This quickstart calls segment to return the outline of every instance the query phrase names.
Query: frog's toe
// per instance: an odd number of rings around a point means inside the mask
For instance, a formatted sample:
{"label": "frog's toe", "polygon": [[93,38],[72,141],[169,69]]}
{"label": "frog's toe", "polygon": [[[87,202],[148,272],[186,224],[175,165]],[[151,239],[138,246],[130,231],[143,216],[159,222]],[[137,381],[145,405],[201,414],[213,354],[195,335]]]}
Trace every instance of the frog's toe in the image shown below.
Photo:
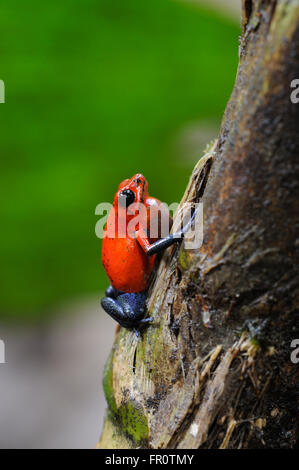
{"label": "frog's toe", "polygon": [[149,317],[141,319],[140,323],[149,323],[153,322],[153,317]]}
{"label": "frog's toe", "polygon": [[140,333],[138,329],[137,328],[133,328],[133,330],[138,341],[140,340]]}

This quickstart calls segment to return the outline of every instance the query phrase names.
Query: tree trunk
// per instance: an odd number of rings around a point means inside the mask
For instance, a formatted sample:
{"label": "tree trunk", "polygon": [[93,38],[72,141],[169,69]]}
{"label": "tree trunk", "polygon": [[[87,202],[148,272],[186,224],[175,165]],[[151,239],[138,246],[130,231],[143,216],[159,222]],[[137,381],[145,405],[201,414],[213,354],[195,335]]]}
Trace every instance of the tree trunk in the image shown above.
{"label": "tree trunk", "polygon": [[298,303],[298,277],[296,253],[296,217],[298,196],[299,105],[291,102],[291,81],[299,76],[299,0],[244,0],[242,32],[239,51],[240,60],[235,86],[224,116],[218,139],[196,166],[182,201],[202,202],[204,214],[204,242],[199,250],[186,250],[183,243],[166,251],[160,263],[148,302],[148,314],[154,317],[154,324],[145,329],[139,342],[131,331],[122,328],[118,331],[105,373],[104,385],[108,409],[99,448],[228,448],[295,447],[298,433],[296,383],[298,379],[298,366],[291,361],[291,341],[299,336],[296,330],[296,307]]}

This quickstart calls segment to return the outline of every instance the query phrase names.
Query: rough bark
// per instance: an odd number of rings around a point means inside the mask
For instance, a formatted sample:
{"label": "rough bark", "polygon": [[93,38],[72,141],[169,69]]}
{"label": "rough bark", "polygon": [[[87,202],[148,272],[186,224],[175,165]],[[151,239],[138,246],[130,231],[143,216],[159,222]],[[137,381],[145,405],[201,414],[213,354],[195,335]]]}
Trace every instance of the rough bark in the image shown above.
{"label": "rough bark", "polygon": [[134,333],[122,328],[118,331],[106,370],[104,384],[108,409],[99,448],[228,448],[295,447],[298,435],[297,406],[298,366],[290,361],[291,341],[299,336],[296,326],[298,302],[298,276],[296,250],[296,219],[298,204],[299,106],[290,101],[290,82],[299,76],[299,4],[298,0],[280,1],[243,1],[243,28],[239,51],[240,60],[235,86],[224,116],[218,139],[195,168],[182,201],[203,202],[204,218],[204,242],[199,250],[186,251],[184,244],[166,251],[159,266],[148,302],[149,315],[154,317],[154,324],[144,330],[141,341],[137,342]]}

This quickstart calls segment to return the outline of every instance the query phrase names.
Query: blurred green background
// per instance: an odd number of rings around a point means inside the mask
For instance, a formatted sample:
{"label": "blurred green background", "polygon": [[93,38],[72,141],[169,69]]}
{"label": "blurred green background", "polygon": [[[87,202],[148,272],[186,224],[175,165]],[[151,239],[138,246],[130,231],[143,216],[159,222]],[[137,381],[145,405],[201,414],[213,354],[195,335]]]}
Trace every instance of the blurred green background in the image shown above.
{"label": "blurred green background", "polygon": [[47,318],[55,304],[64,300],[103,290],[108,282],[100,262],[100,240],[96,238],[94,228],[99,217],[94,214],[97,203],[112,200],[120,181],[140,171],[148,178],[150,194],[168,203],[180,200],[195,161],[194,155],[188,146],[184,147],[184,136],[213,124],[217,129],[232,88],[236,71],[239,25],[232,20],[201,6],[173,0],[54,0],[46,3],[30,0],[26,2],[11,0],[0,6],[1,56],[0,77],[6,84],[6,103],[0,105],[1,133],[0,145],[2,166],[0,178],[1,204],[0,260],[0,314],[2,318],[19,319]]}

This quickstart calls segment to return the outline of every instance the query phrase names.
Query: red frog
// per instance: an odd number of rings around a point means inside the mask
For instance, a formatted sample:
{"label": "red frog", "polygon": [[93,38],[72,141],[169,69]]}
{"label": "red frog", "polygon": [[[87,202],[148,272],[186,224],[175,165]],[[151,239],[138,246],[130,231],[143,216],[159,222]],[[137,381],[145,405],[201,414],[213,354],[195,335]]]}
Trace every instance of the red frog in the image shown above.
{"label": "red frog", "polygon": [[[161,222],[163,218],[170,228],[171,220],[167,207],[157,199],[149,196],[148,191],[148,184],[143,174],[136,174],[130,179],[124,180],[119,186],[105,227],[102,248],[102,262],[111,284],[106,290],[106,297],[102,299],[101,304],[104,310],[124,328],[133,328],[138,338],[138,326],[151,322],[153,318],[144,318],[146,297],[150,276],[154,268],[156,255],[175,243],[181,241],[194,216],[180,232],[161,238]],[[155,238],[150,238],[150,228],[156,227]],[[151,226],[154,217],[155,223]],[[135,218],[137,213],[138,220]]]}

